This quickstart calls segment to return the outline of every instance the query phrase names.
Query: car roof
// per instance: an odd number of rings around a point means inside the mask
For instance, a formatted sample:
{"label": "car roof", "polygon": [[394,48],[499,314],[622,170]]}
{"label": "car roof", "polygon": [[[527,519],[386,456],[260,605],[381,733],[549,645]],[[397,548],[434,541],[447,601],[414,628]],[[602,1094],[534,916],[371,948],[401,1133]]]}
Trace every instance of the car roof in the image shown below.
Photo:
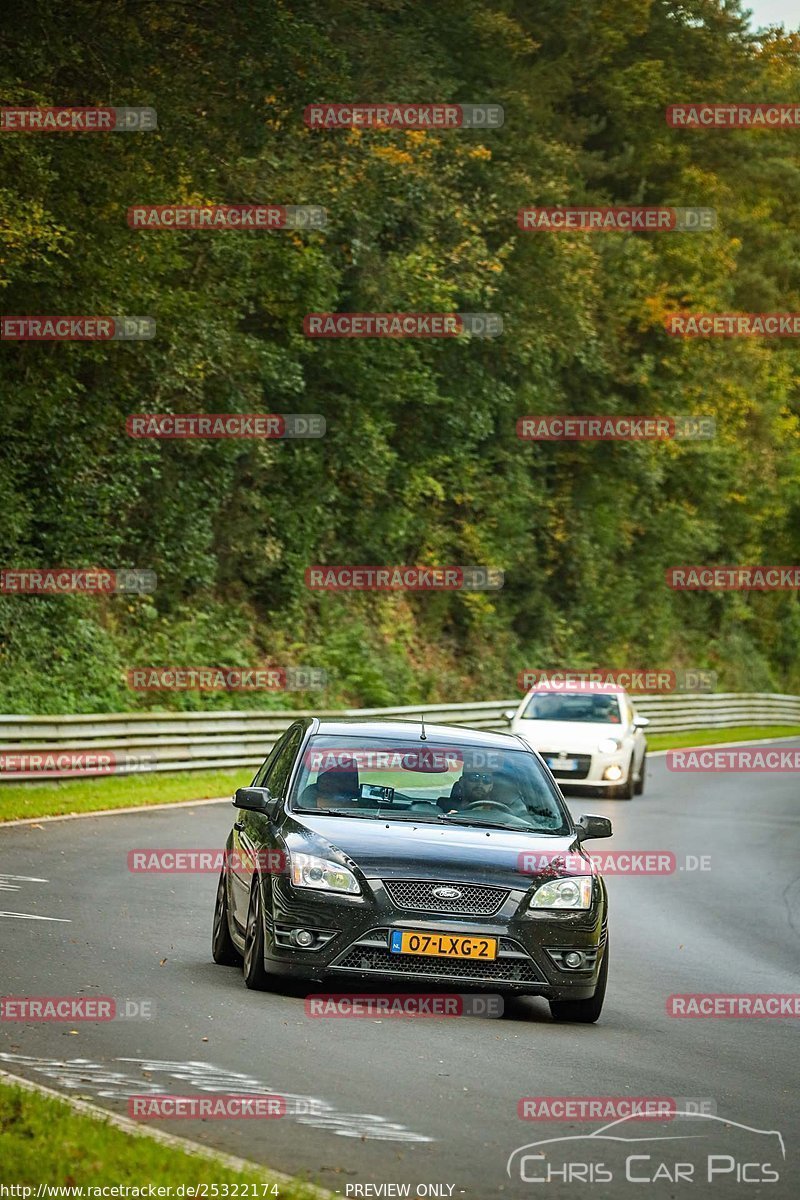
{"label": "car roof", "polygon": [[[401,738],[405,741],[418,739],[423,727],[420,720],[353,719],[318,719],[316,728],[311,730],[313,736],[354,736],[378,738]],[[517,735],[474,729],[456,725],[431,724],[426,721],[424,726],[427,742],[447,743],[455,745],[481,745],[486,747],[529,749]]]}

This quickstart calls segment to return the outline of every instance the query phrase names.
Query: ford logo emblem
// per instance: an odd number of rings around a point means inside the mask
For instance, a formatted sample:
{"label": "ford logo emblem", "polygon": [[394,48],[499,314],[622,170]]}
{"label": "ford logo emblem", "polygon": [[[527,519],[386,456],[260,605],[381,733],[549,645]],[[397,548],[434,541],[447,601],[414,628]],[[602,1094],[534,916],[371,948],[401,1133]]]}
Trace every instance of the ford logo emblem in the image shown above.
{"label": "ford logo emblem", "polygon": [[441,899],[458,899],[462,898],[463,893],[457,888],[446,886],[439,886],[434,888],[432,893],[434,897]]}

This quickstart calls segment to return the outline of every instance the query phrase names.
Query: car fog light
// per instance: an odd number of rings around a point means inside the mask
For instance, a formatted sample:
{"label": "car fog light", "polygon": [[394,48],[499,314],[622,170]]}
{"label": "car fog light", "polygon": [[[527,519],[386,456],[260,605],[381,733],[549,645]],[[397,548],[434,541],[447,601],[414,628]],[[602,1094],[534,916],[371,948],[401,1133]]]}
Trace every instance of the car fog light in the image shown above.
{"label": "car fog light", "polygon": [[578,952],[570,952],[565,955],[564,961],[566,966],[572,968],[579,968],[583,963],[583,955]]}
{"label": "car fog light", "polygon": [[623,772],[621,766],[617,765],[611,765],[605,769],[603,777],[605,780],[612,781],[617,781],[622,778]]}
{"label": "car fog light", "polygon": [[308,947],[312,945],[314,940],[314,935],[310,931],[303,929],[298,929],[293,931],[291,937],[293,942],[300,947]]}

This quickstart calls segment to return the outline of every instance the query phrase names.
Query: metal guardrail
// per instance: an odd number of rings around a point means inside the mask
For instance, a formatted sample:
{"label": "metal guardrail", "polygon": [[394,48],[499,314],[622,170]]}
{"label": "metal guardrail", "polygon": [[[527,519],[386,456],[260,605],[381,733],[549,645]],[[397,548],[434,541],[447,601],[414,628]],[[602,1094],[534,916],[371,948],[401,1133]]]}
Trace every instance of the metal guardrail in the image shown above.
{"label": "metal guardrail", "polygon": [[[414,720],[422,714],[431,723],[464,725],[475,729],[502,730],[509,728],[504,712],[518,708],[519,697],[509,699],[447,705],[418,705],[365,709],[282,711],[223,711],[174,714],[154,712],[52,716],[0,716],[0,755],[47,754],[75,750],[107,752],[115,761],[114,774],[143,770],[172,771],[256,767],[286,727],[300,716],[315,715],[324,718],[394,717]],[[748,725],[800,725],[800,696],[762,693],[675,694],[633,696],[634,707],[651,722],[648,732],[656,733]],[[43,770],[0,771],[0,782],[42,778]],[[47,775],[70,775],[76,772],[54,770]]]}

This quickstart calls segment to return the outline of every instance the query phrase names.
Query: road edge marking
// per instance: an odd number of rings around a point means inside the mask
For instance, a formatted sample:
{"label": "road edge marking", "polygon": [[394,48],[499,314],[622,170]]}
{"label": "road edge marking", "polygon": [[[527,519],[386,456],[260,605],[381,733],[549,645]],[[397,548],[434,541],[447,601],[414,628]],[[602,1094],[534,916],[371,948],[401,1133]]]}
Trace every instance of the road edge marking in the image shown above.
{"label": "road edge marking", "polygon": [[19,1087],[60,1101],[77,1112],[97,1120],[101,1120],[131,1135],[149,1138],[164,1145],[191,1155],[208,1159],[232,1170],[254,1173],[267,1177],[270,1182],[307,1188],[310,1192],[321,1200],[334,1200],[334,1193],[318,1186],[255,1162],[230,1155],[199,1143],[166,1132],[160,1129],[147,1127],[138,1122],[88,1101],[82,1100],[34,1081],[0,1069],[0,1082]]}

